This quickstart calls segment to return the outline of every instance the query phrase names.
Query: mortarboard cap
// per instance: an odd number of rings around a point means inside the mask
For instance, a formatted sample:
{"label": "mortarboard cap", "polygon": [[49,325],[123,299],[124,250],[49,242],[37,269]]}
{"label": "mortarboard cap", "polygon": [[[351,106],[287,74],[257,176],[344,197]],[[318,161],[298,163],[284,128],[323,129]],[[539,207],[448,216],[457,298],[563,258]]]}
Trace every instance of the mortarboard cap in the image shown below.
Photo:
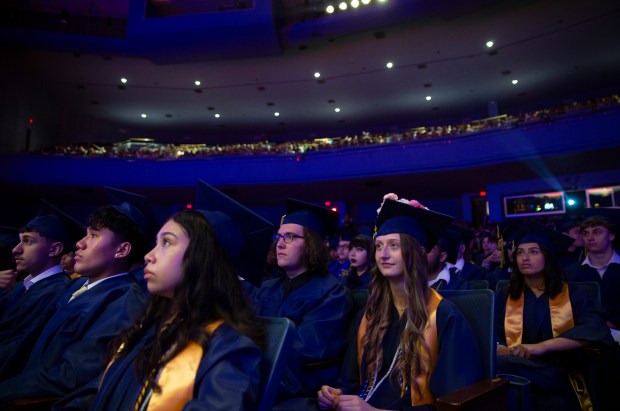
{"label": "mortarboard cap", "polygon": [[281,224],[287,224],[291,223],[300,225],[314,231],[322,238],[326,236],[332,236],[335,232],[337,228],[339,215],[335,212],[326,208],[298,200],[288,198],[287,201],[287,210],[286,214],[282,219]]}
{"label": "mortarboard cap", "polygon": [[24,229],[35,231],[48,238],[63,243],[63,254],[72,250],[75,243],[84,236],[85,232],[84,226],[78,221],[50,203],[45,200],[41,200],[41,207],[38,215],[24,226]]}
{"label": "mortarboard cap", "polygon": [[145,236],[150,240],[154,237],[156,232],[159,228],[160,224],[155,214],[148,201],[144,196],[115,188],[106,186],[104,189],[112,203],[112,207],[127,217],[138,226]]}
{"label": "mortarboard cap", "polygon": [[437,243],[444,232],[450,225],[453,220],[453,217],[426,209],[417,207],[397,201],[386,199],[381,209],[376,222],[377,235],[385,235],[395,233],[402,233],[407,234],[415,238],[423,246],[429,251]]}
{"label": "mortarboard cap", "polygon": [[451,227],[446,230],[442,236],[439,241],[443,249],[447,254],[447,262],[452,264],[456,264],[458,253],[460,246],[463,241],[463,236],[460,230],[458,230],[454,227]]}
{"label": "mortarboard cap", "polygon": [[252,284],[260,286],[263,270],[268,252],[271,245],[274,228],[270,222],[202,180],[198,180],[195,203],[195,209],[203,214],[214,230],[216,238],[227,255],[240,266],[242,276]]}
{"label": "mortarboard cap", "polygon": [[542,225],[531,221],[527,221],[522,224],[514,235],[515,248],[524,243],[536,243],[546,248],[551,253],[558,256],[567,251],[567,250],[574,242],[573,238],[560,232],[553,230]]}
{"label": "mortarboard cap", "polygon": [[620,225],[620,208],[610,208],[600,207],[598,208],[587,208],[583,210],[584,219],[583,223],[594,222],[603,222],[611,232],[617,236],[620,235],[618,232],[618,228]]}

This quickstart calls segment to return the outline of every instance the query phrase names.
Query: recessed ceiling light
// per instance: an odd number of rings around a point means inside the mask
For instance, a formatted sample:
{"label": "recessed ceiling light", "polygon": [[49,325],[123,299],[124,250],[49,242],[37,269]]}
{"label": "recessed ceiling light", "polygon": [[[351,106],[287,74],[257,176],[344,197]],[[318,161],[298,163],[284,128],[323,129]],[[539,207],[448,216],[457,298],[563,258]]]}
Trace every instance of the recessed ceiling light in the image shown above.
{"label": "recessed ceiling light", "polygon": [[279,112],[275,112],[274,115],[275,116],[277,117],[281,114]]}
{"label": "recessed ceiling light", "polygon": [[428,97],[427,95],[425,99],[428,101],[430,101],[432,98],[430,95]]}
{"label": "recessed ceiling light", "polygon": [[320,72],[315,72],[314,75],[315,78],[319,78],[321,76]]}
{"label": "recessed ceiling light", "polygon": [[393,63],[392,62],[388,62],[386,65],[387,68],[390,69],[393,67]]}
{"label": "recessed ceiling light", "polygon": [[519,80],[515,79],[513,81],[512,79],[512,84],[515,85],[519,82],[517,81]]}
{"label": "recessed ceiling light", "polygon": [[127,83],[128,80],[125,78],[121,78],[121,82],[124,84]]}
{"label": "recessed ceiling light", "polygon": [[346,2],[342,2],[338,4],[340,5],[338,6],[340,10],[346,10],[348,6]]}
{"label": "recessed ceiling light", "polygon": [[220,114],[215,113],[217,114],[213,115],[216,117],[214,118],[220,118]]}
{"label": "recessed ceiling light", "polygon": [[193,83],[197,86],[200,86],[201,84],[202,83],[198,80],[197,80]]}
{"label": "recessed ceiling light", "polygon": [[486,44],[487,47],[489,48],[493,47],[494,43],[493,41],[487,41]]}
{"label": "recessed ceiling light", "polygon": [[367,5],[369,4],[371,0],[361,0],[362,4]]}
{"label": "recessed ceiling light", "polygon": [[336,109],[335,107],[335,112],[340,112],[341,110],[341,109],[337,107]]}
{"label": "recessed ceiling light", "polygon": [[326,11],[328,14],[332,14],[335,10],[333,5],[329,5],[326,7]]}
{"label": "recessed ceiling light", "polygon": [[148,116],[144,113],[142,113],[141,116],[142,118],[146,118]]}
{"label": "recessed ceiling light", "polygon": [[359,0],[351,0],[350,3],[351,7],[354,8],[358,8],[360,3],[359,4]]}

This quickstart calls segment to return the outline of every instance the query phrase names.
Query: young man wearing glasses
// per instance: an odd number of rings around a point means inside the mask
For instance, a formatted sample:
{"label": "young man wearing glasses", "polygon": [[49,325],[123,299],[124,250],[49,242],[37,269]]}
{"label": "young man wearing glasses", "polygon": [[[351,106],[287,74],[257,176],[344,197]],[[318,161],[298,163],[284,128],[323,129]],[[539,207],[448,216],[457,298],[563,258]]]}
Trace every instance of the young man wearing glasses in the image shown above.
{"label": "young man wearing glasses", "polygon": [[265,280],[259,289],[248,288],[259,315],[274,317],[287,317],[296,324],[296,335],[288,363],[288,368],[283,379],[275,409],[295,409],[291,401],[297,397],[313,397],[321,386],[328,381],[333,381],[338,377],[339,365],[326,368],[318,368],[308,365],[319,361],[333,359],[341,355],[346,345],[346,334],[352,306],[350,296],[344,287],[333,277],[327,274],[328,252],[322,241],[326,234],[333,234],[337,225],[338,215],[330,210],[295,200],[288,200],[287,213],[282,220],[267,259],[270,265],[276,265],[284,273],[281,277]]}

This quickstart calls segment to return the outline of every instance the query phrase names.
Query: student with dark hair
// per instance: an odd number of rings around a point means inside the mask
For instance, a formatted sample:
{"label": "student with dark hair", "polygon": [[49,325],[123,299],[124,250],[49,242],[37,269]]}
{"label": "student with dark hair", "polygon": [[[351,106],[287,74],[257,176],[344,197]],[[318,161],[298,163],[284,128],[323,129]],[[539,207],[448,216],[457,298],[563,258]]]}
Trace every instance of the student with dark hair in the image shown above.
{"label": "student with dark hair", "polygon": [[579,373],[580,353],[576,350],[590,344],[613,346],[613,341],[604,320],[602,310],[584,291],[564,283],[558,262],[558,256],[572,244],[572,238],[537,224],[528,222],[524,224],[515,236],[514,267],[508,289],[498,291],[497,297],[498,313],[498,372],[518,375],[531,381],[530,400],[531,410],[585,410],[590,402],[582,377]]}
{"label": "student with dark hair", "polygon": [[79,279],[58,300],[53,314],[42,330],[28,356],[22,359],[23,368],[19,374],[0,382],[0,402],[23,398],[44,397],[62,397],[97,378],[103,370],[103,360],[109,342],[122,330],[132,324],[145,307],[146,297],[134,279],[127,274],[133,264],[141,259],[147,241],[143,234],[150,229],[143,225],[142,213],[138,207],[129,203],[99,208],[91,214],[87,223],[86,236],[77,242],[77,250],[75,254],[75,269],[86,279]]}
{"label": "student with dark hair", "polygon": [[112,344],[112,357],[91,410],[149,409],[153,407],[169,410],[182,409],[254,410],[260,395],[259,390],[263,335],[262,329],[246,299],[225,249],[218,238],[217,229],[224,231],[234,223],[225,214],[202,211],[182,210],[171,217],[158,232],[156,245],[145,257],[144,277],[152,297],[143,316],[130,328],[122,333]]}
{"label": "student with dark hair", "polygon": [[337,367],[310,369],[306,366],[312,362],[333,359],[343,353],[346,342],[346,333],[352,305],[350,295],[337,279],[327,273],[328,254],[323,242],[324,235],[333,233],[337,224],[337,214],[325,208],[295,200],[288,200],[287,213],[283,218],[268,256],[268,263],[279,267],[283,273],[280,277],[263,281],[260,288],[248,287],[258,313],[263,316],[286,317],[296,324],[296,334],[277,402],[280,409],[298,409],[294,405],[282,403],[294,397],[312,396],[324,381],[336,380],[338,372]]}
{"label": "student with dark hair", "polygon": [[427,251],[428,273],[428,285],[435,290],[439,291],[450,290],[465,290],[470,289],[468,281],[458,275],[454,272],[450,271],[451,265],[447,263],[449,256],[453,257],[452,261],[455,261],[456,250],[460,242],[458,233],[449,229],[447,229],[440,239],[438,243],[433,246],[432,249]]}
{"label": "student with dark hair", "polygon": [[439,239],[442,233],[450,224],[452,217],[425,209],[415,200],[404,203],[393,194],[386,195],[377,219],[374,246],[375,267],[369,288],[370,294],[366,308],[358,319],[356,341],[349,345],[338,388],[324,385],[318,393],[319,409],[358,410],[395,409],[432,409],[435,398],[479,380],[482,374],[480,356],[476,338],[467,321],[454,305],[428,286],[426,253]]}
{"label": "student with dark hair", "polygon": [[61,257],[67,250],[71,250],[74,243],[83,232],[83,227],[77,221],[47,202],[43,202],[40,214],[27,223],[19,232],[19,243],[12,249],[16,271],[25,277],[5,298],[4,309],[0,317],[0,380],[15,374],[23,367],[24,357],[28,355],[34,344],[39,333],[50,317],[55,303],[70,284],[69,274],[60,266]]}
{"label": "student with dark hair", "polygon": [[348,271],[341,279],[342,284],[346,286],[350,290],[367,289],[371,279],[370,273],[372,266],[372,259],[370,253],[372,242],[372,238],[366,235],[361,234],[353,238],[350,242],[350,248],[349,255],[350,267]]}
{"label": "student with dark hair", "polygon": [[615,340],[620,342],[620,256],[614,247],[620,239],[620,209],[613,209],[597,208],[595,209],[586,209],[584,213],[586,218],[580,226],[583,239],[588,253],[583,261],[566,268],[566,274],[569,281],[592,281],[600,284],[602,304],[606,311],[607,323]]}

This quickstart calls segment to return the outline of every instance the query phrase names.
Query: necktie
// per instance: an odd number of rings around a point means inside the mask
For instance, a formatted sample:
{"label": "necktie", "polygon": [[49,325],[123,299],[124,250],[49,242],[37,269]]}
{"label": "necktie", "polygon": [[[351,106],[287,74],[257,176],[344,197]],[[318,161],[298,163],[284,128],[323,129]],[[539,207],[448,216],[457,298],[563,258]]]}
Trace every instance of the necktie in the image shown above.
{"label": "necktie", "polygon": [[88,290],[87,283],[84,284],[84,285],[71,295],[71,296],[68,302],[70,302],[78,296],[82,294]]}

